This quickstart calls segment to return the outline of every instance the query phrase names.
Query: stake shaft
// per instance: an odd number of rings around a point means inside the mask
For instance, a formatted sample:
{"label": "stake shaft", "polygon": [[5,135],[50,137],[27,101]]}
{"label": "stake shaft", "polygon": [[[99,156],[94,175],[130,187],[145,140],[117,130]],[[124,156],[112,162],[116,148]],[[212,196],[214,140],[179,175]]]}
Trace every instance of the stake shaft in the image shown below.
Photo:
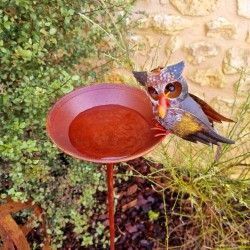
{"label": "stake shaft", "polygon": [[114,214],[114,196],[113,177],[113,163],[109,163],[108,165],[107,163],[107,176],[108,194],[108,202],[109,220],[110,239],[110,250],[115,250],[114,237],[115,239],[115,233]]}

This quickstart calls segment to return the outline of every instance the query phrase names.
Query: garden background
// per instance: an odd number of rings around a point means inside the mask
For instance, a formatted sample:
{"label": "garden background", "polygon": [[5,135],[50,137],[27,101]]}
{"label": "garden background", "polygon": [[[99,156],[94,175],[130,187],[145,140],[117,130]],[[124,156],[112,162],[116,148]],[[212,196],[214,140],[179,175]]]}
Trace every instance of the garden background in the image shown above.
{"label": "garden background", "polygon": [[[50,108],[59,98],[76,88],[89,85],[93,83],[110,82],[134,85],[139,87],[132,75],[131,70],[150,70],[160,65],[164,66],[185,60],[186,64],[183,75],[188,80],[190,92],[202,97],[223,114],[232,117],[237,123],[216,126],[220,133],[236,140],[236,144],[232,146],[224,145],[219,163],[214,162],[214,148],[185,142],[173,136],[168,136],[160,147],[144,159],[122,164],[116,168],[117,230],[117,249],[123,249],[125,240],[129,239],[130,249],[248,249],[250,236],[249,166],[250,78],[250,6],[247,0],[228,1],[224,0],[194,1],[164,0],[70,1],[62,0],[52,1],[2,0],[0,4],[0,98],[1,104],[0,129],[0,205],[6,204],[9,200],[26,202],[30,199],[41,208],[46,218],[46,229],[52,249],[107,249],[109,244],[105,200],[106,191],[105,168],[99,165],[78,161],[60,152],[49,139],[46,132],[46,118]],[[42,249],[44,232],[40,225],[41,216],[32,222],[35,229],[27,236],[31,249]],[[22,224],[33,214],[29,208],[13,215],[18,224]],[[125,209],[126,203],[132,206]],[[139,224],[144,226],[142,231]]]}

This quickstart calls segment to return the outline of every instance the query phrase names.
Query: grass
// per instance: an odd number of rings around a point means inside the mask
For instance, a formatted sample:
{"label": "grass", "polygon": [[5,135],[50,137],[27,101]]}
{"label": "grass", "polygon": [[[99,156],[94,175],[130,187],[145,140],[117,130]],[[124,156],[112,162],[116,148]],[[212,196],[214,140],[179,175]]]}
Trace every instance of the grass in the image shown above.
{"label": "grass", "polygon": [[[159,249],[249,249],[250,241],[250,131],[250,115],[249,111],[250,101],[250,93],[248,92],[243,102],[239,105],[238,98],[238,92],[241,84],[244,84],[244,72],[241,71],[240,77],[236,85],[235,90],[234,102],[231,111],[236,123],[229,124],[220,133],[236,141],[234,145],[223,144],[219,161],[215,162],[216,147],[212,147],[189,143],[173,136],[169,136],[165,141],[148,159],[163,164],[162,169],[152,169],[151,174],[142,177],[147,179],[152,182],[153,186],[161,193],[164,206],[165,216],[166,238],[163,245],[159,245]],[[169,220],[176,216],[183,222],[176,228],[169,228]],[[172,206],[169,208],[169,200],[166,200],[166,193],[171,193],[175,200]],[[179,231],[179,240],[174,239],[172,235],[176,235],[176,231]],[[134,169],[135,175],[141,175],[139,172]]]}

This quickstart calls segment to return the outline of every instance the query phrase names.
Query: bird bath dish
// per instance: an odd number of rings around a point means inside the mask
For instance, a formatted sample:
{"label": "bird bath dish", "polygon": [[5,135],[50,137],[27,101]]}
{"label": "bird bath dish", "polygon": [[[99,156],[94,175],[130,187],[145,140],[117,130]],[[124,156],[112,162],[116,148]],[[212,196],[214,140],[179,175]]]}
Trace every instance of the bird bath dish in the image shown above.
{"label": "bird bath dish", "polygon": [[157,131],[151,129],[156,123],[153,116],[152,107],[144,91],[138,88],[120,84],[98,84],[75,90],[61,98],[53,107],[49,113],[47,121],[47,129],[49,136],[56,145],[64,152],[76,158],[92,162],[103,163],[116,163],[133,159],[143,155],[149,152],[162,141],[163,137],[155,137]]}
{"label": "bird bath dish", "polygon": [[47,128],[48,134],[52,141],[65,153],[81,160],[107,164],[107,177],[109,210],[110,238],[110,249],[114,250],[114,202],[113,179],[113,163],[131,160],[146,154],[158,145],[164,138],[164,136],[156,137],[158,132],[152,129],[155,125],[156,121],[154,117],[151,104],[145,92],[138,88],[120,84],[97,84],[90,86],[81,88],[71,92],[57,101],[50,111],[47,120]]}
{"label": "bird bath dish", "polygon": [[[103,161],[112,161],[133,155],[135,153],[139,150],[144,147],[150,137],[151,132],[148,124],[140,114],[132,109],[117,105],[104,105],[102,106],[94,107],[79,114],[72,122],[69,128],[69,138],[73,146],[80,152],[90,157]],[[140,137],[140,141],[136,139]]]}

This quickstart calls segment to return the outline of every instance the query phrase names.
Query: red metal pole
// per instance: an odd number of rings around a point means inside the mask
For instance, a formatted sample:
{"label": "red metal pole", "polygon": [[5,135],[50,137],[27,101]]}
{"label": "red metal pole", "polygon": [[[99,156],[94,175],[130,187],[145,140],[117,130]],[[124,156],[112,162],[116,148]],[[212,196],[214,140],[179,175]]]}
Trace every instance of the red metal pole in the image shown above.
{"label": "red metal pole", "polygon": [[107,163],[107,176],[108,194],[108,202],[109,220],[110,239],[110,250],[115,250],[114,237],[115,239],[115,232],[114,213],[114,196],[113,177],[113,163],[109,163],[108,165]]}

